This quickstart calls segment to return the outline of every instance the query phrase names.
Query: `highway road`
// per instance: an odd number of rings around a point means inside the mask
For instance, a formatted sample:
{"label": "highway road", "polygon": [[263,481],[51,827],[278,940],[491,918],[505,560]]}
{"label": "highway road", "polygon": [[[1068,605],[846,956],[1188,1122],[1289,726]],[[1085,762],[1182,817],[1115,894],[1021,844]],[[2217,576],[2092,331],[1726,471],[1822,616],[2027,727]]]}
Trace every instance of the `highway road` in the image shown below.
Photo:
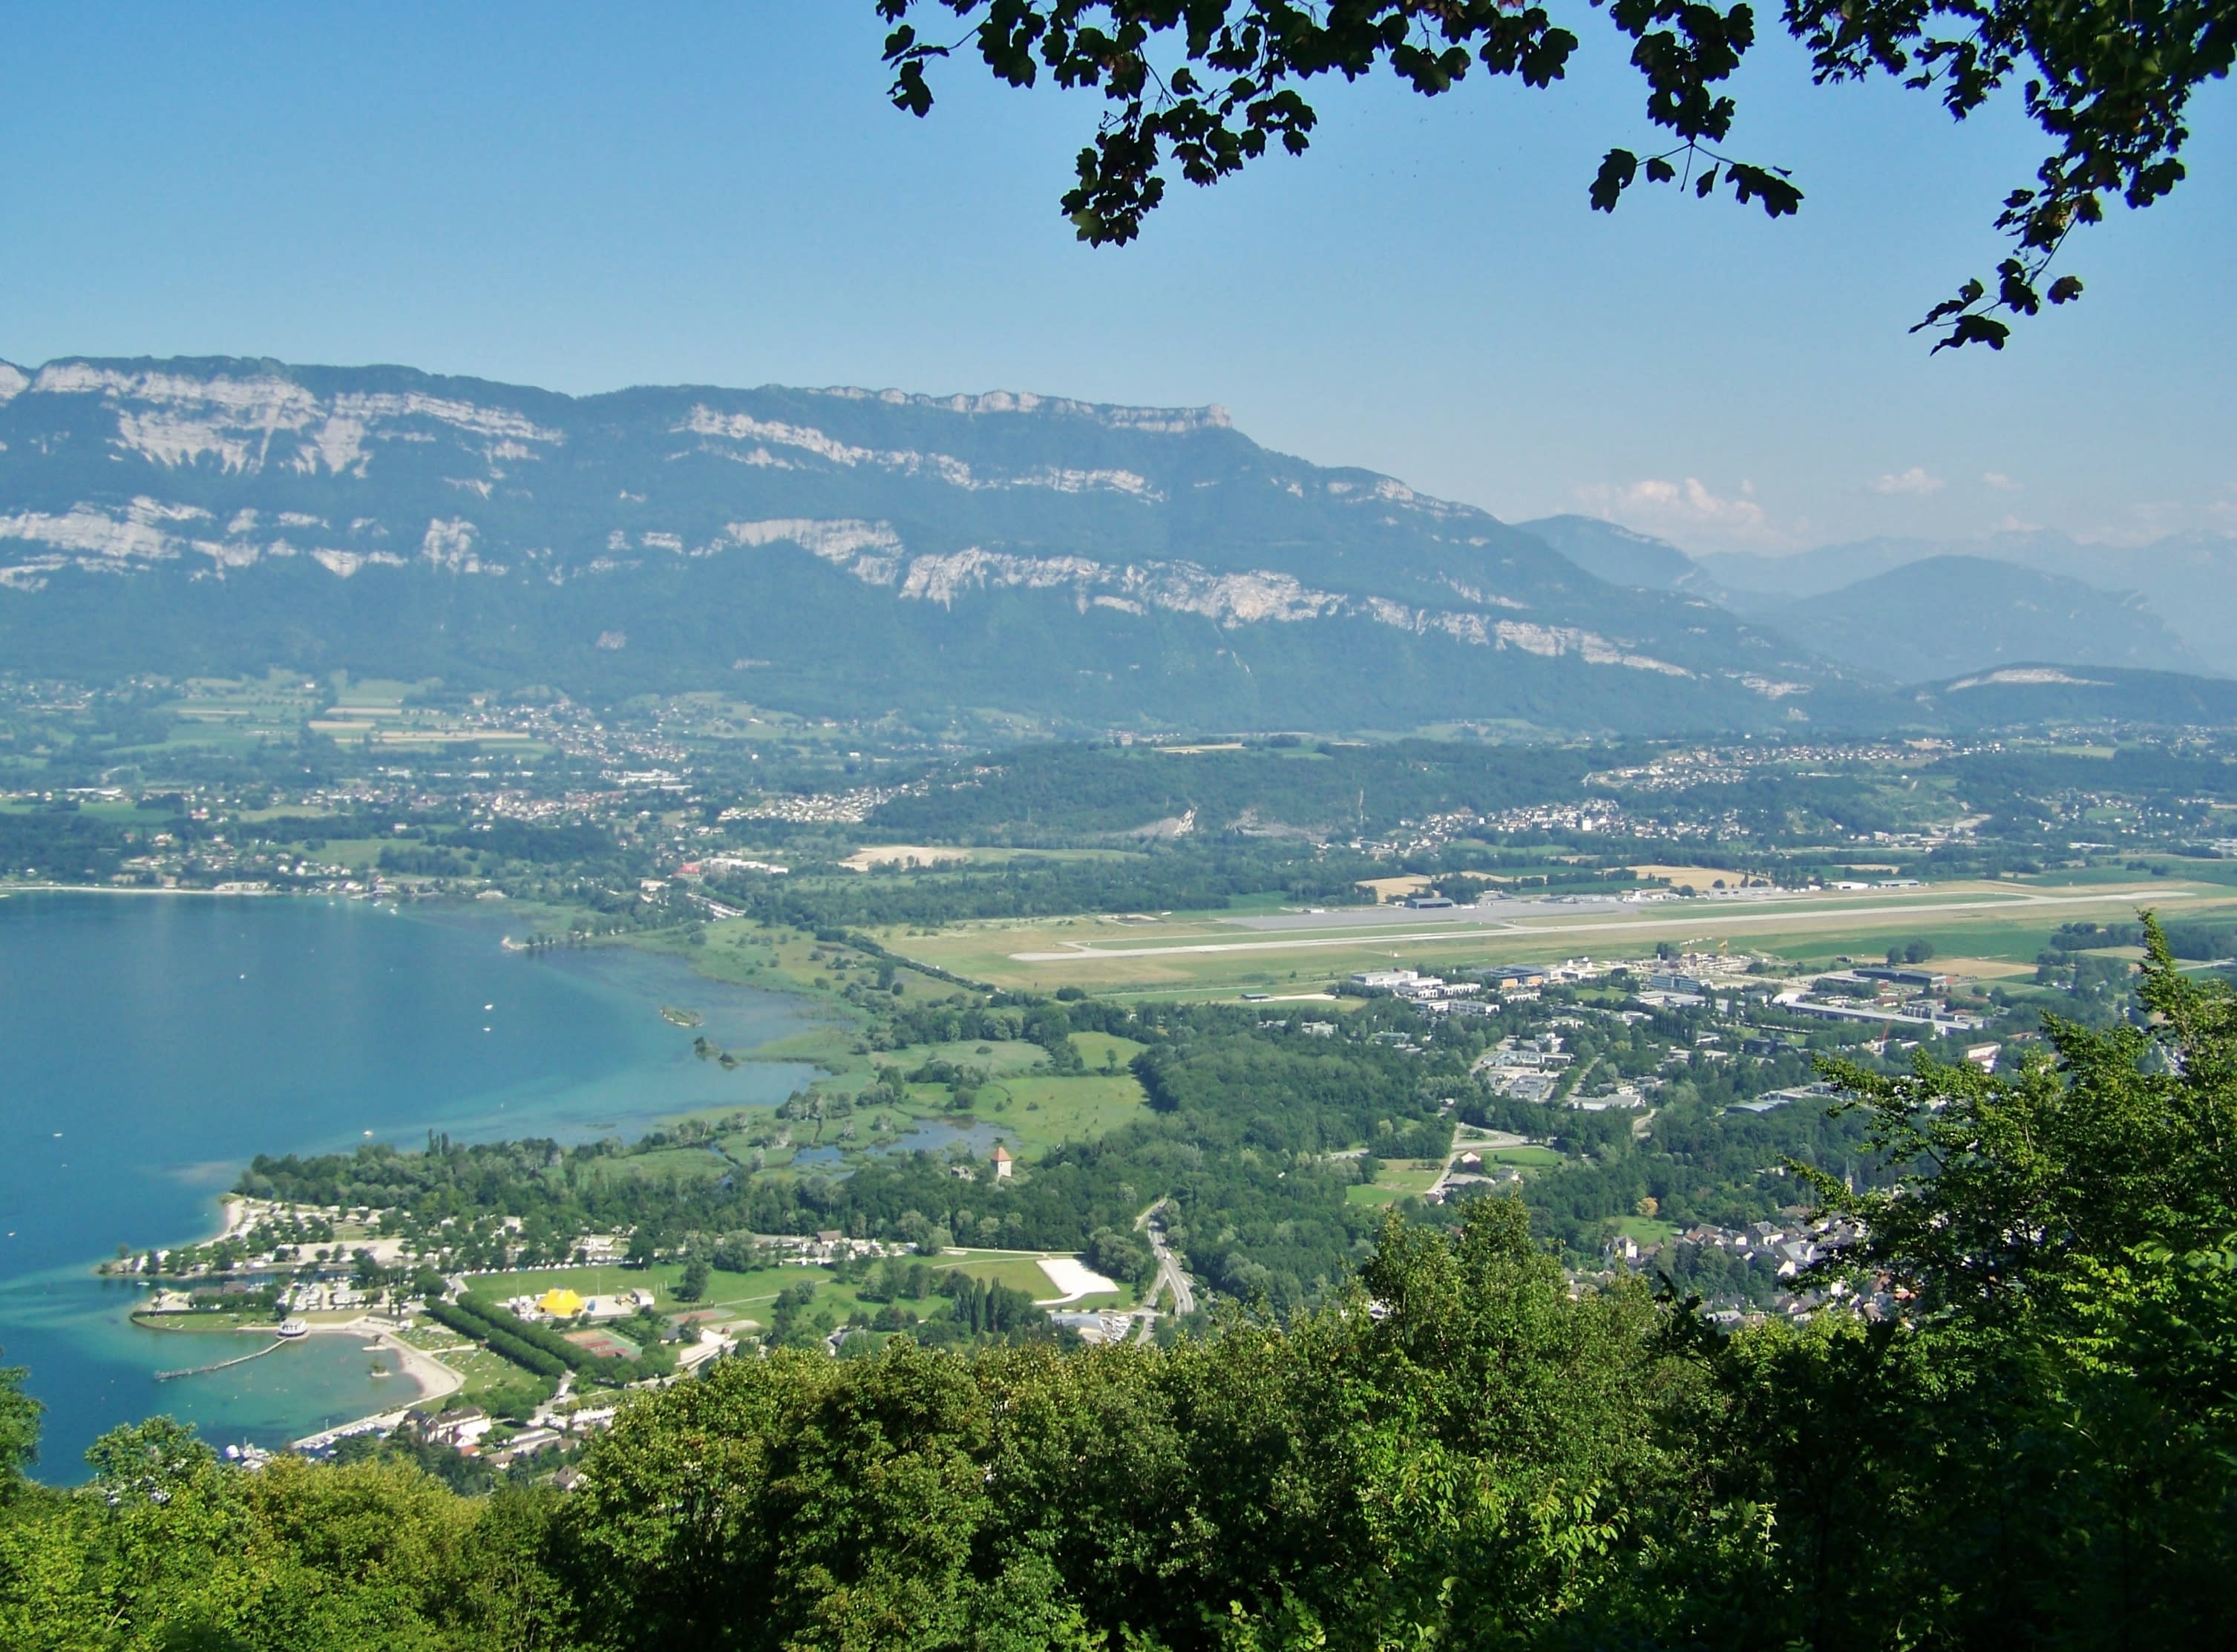
{"label": "highway road", "polygon": [[1165,1202],[1161,1198],[1136,1218],[1135,1228],[1145,1233],[1158,1264],[1157,1283],[1151,1294],[1153,1300],[1159,1287],[1171,1293],[1176,1318],[1195,1313],[1197,1306],[1192,1287],[1166,1241],[1158,1214]]}

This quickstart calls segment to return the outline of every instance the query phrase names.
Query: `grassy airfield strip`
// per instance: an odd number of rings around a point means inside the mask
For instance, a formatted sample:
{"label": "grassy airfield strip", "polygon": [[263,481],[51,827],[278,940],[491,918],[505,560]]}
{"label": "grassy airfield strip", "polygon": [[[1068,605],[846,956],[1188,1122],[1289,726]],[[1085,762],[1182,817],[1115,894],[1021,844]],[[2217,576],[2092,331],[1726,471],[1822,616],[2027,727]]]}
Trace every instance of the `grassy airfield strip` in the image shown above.
{"label": "grassy airfield strip", "polygon": [[1612,905],[1572,911],[1540,902],[1510,919],[1493,909],[1435,917],[1352,909],[1285,916],[1278,931],[1234,913],[1172,914],[1124,920],[1091,917],[959,925],[933,936],[892,933],[881,938],[894,951],[994,984],[1050,991],[1071,984],[1116,993],[1310,992],[1336,976],[1409,958],[1440,963],[1549,961],[1569,956],[1633,957],[1665,940],[1708,950],[1724,944],[1816,963],[1844,952],[1876,951],[1892,939],[1928,938],[1942,956],[2029,965],[2060,923],[2130,919],[2143,906],[2184,917],[2237,915],[2228,888],[2165,879],[2107,884],[1956,883],[1918,889],[1702,898],[1654,905]]}

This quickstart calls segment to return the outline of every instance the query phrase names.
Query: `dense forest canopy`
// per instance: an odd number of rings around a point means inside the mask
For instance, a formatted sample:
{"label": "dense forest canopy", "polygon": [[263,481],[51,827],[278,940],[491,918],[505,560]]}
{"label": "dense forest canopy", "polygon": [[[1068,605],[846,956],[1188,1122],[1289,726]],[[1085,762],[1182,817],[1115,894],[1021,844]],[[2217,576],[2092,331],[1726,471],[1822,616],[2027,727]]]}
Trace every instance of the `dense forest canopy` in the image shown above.
{"label": "dense forest canopy", "polygon": [[1403,820],[1463,810],[1488,813],[1574,795],[1594,768],[1636,759],[1636,750],[1620,745],[1554,747],[1406,740],[1372,743],[1275,735],[1191,747],[1067,743],[1017,748],[934,770],[918,790],[881,805],[865,824],[904,839],[944,841],[1000,840],[991,834],[1038,831],[1042,836],[1120,834],[1194,816],[1195,829],[1211,833],[1237,825],[1343,837],[1389,831]]}
{"label": "dense forest canopy", "polygon": [[[858,1238],[914,1243],[935,1228],[964,1243],[1084,1252],[1161,1200],[1167,1235],[1189,1269],[1220,1293],[1290,1313],[1329,1299],[1370,1251],[1378,1212],[1349,1198],[1382,1161],[1437,1162],[1453,1147],[1455,1121],[1551,1139],[1561,1160],[1521,1187],[1540,1237],[1572,1266],[1598,1266],[1611,1219],[1650,1201],[1675,1228],[1773,1221],[1798,1197],[1786,1162],[1823,1163],[1861,1188],[1893,1175],[1860,1118],[1816,1103],[1754,1111],[1737,1104],[1811,1080],[1811,1038],[1835,1048],[1835,1028],[1797,1028],[1790,1048],[1740,1063],[1699,1055],[1673,1067],[1665,1056],[1707,1024],[1699,1012],[1669,1011],[1652,1022],[1567,1015],[1561,1039],[1575,1066],[1618,1080],[1666,1076],[1653,1116],[1561,1109],[1501,1096],[1475,1083],[1469,1068],[1486,1050],[1543,1025],[1535,1004],[1427,1028],[1396,999],[1366,1004],[1348,1016],[1343,1038],[1313,1037],[1302,1017],[1268,1018],[1250,1006],[1031,1001],[973,1003],[901,999],[876,1037],[894,1051],[1021,1040],[1076,1068],[1073,1033],[1109,1034],[1144,1046],[1130,1064],[1149,1106],[1108,1133],[1054,1146],[1019,1179],[959,1178],[952,1156],[921,1151],[872,1155],[844,1175],[747,1176],[712,1153],[696,1174],[608,1175],[622,1143],[431,1142],[423,1152],[369,1142],[345,1154],[258,1155],[236,1186],[241,1194],[321,1207],[382,1210],[390,1230],[485,1267],[563,1261],[576,1234],[635,1231],[741,1270],[756,1265],[754,1236],[839,1230]],[[973,1082],[967,1063],[894,1064],[843,1108],[856,1116],[899,1106],[907,1082],[948,1085],[957,1102]],[[1681,1242],[1656,1265],[1687,1275],[1716,1260]],[[690,1128],[645,1137],[651,1148],[709,1139]],[[1414,1219],[1441,1225],[1454,1210],[1429,1206]]]}

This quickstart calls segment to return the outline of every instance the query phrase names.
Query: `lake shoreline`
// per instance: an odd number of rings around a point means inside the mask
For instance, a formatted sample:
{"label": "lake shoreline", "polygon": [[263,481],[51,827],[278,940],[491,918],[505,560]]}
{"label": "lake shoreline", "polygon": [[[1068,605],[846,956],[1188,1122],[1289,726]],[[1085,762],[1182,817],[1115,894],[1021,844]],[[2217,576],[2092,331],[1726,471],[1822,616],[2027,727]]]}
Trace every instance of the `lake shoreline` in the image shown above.
{"label": "lake shoreline", "polygon": [[[115,896],[174,897],[258,899],[287,898],[299,892],[263,889],[208,889],[198,887],[150,887],[135,885],[87,885],[39,883],[0,885],[0,899],[19,894],[93,894]],[[332,899],[360,898],[336,895],[329,892],[305,892],[303,895]]]}
{"label": "lake shoreline", "polygon": [[[829,1003],[791,984],[764,985],[732,980],[703,969],[693,949],[664,944],[670,938],[657,931],[649,934],[587,937],[582,950],[612,950],[683,963],[696,979],[721,988],[784,1000],[817,1013],[808,1027],[735,1056],[736,1065],[805,1065],[835,1076],[841,1069],[831,1058],[839,1053],[835,1042],[844,1036],[848,1022]],[[89,893],[157,896],[181,895],[231,898],[349,899],[359,905],[374,904],[361,897],[341,897],[321,892],[263,891],[253,892],[41,884],[0,887],[0,899],[12,893]],[[261,1202],[229,1190],[217,1197],[220,1209],[216,1231],[155,1248],[167,1250],[221,1242],[251,1226],[252,1206]],[[468,898],[411,903],[424,909],[413,915],[439,923],[455,917],[483,917]],[[655,1006],[663,1021],[683,1030],[696,1030],[704,1017],[693,1010],[689,1023],[674,1018],[671,1004]],[[651,1116],[648,1126],[657,1129],[704,1115],[704,1109]],[[497,943],[501,951],[524,951],[505,936]],[[97,1274],[103,1262],[88,1264]]]}
{"label": "lake shoreline", "polygon": [[[412,1378],[419,1391],[412,1406],[448,1397],[465,1386],[466,1376],[403,1340],[393,1323],[367,1316],[349,1322],[310,1325],[307,1332],[311,1336],[376,1333],[367,1347],[375,1350],[386,1350],[398,1354],[401,1374]],[[386,1411],[371,1415],[386,1416]]]}
{"label": "lake shoreline", "polygon": [[[505,925],[564,925],[569,918],[441,900],[353,900],[326,892],[266,892],[254,905],[211,892],[42,883],[0,886],[10,945],[0,951],[0,982],[20,1008],[0,1044],[23,1083],[22,1105],[0,1122],[12,1154],[0,1186],[21,1227],[0,1297],[0,1340],[48,1409],[45,1453],[60,1484],[77,1480],[76,1458],[104,1430],[168,1411],[211,1437],[280,1445],[327,1419],[471,1390],[470,1379],[399,1342],[382,1368],[410,1367],[412,1384],[367,1380],[353,1349],[327,1336],[312,1360],[273,1359],[296,1374],[253,1374],[154,1385],[155,1367],[199,1365],[184,1334],[220,1326],[132,1321],[153,1302],[155,1280],[116,1270],[115,1255],[239,1241],[268,1208],[235,1188],[257,1154],[342,1152],[377,1138],[408,1153],[432,1130],[467,1141],[635,1139],[680,1118],[769,1111],[845,1058],[845,1019],[775,974],[745,982],[708,969],[678,933],[614,935],[522,963],[498,947]],[[663,1005],[697,1014],[708,1037],[751,1057],[723,1073],[691,1058],[693,1030],[659,1013]],[[79,900],[93,894],[193,895],[193,900]],[[214,1281],[165,1280],[164,1287],[190,1290]]]}

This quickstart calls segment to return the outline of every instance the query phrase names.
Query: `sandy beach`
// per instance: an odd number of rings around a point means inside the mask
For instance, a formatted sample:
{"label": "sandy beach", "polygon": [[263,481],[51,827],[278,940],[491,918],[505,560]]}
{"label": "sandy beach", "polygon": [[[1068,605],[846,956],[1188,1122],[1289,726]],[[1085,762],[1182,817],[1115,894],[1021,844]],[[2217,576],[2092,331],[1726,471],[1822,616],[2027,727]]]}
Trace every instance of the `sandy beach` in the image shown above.
{"label": "sandy beach", "polygon": [[390,1349],[399,1356],[403,1373],[412,1379],[419,1390],[414,1404],[445,1398],[465,1385],[464,1375],[398,1338],[391,1323],[366,1317],[335,1323],[310,1323],[307,1329],[312,1335],[348,1334],[368,1339],[371,1347]]}
{"label": "sandy beach", "polygon": [[[391,1322],[365,1315],[345,1320],[305,1320],[306,1334],[321,1337],[348,1335],[360,1339],[369,1350],[386,1349],[398,1355],[402,1373],[412,1379],[418,1391],[411,1404],[447,1397],[465,1385],[465,1375],[400,1339]],[[185,1323],[165,1323],[166,1315],[134,1315],[135,1325],[163,1333],[192,1336],[209,1330],[225,1335],[261,1334],[279,1338],[277,1325],[234,1325],[219,1328]],[[176,1316],[183,1322],[193,1316]]]}
{"label": "sandy beach", "polygon": [[397,1426],[420,1404],[453,1393],[465,1384],[464,1376],[397,1338],[387,1322],[362,1319],[347,1322],[312,1325],[312,1334],[346,1333],[373,1337],[373,1346],[391,1348],[399,1354],[405,1374],[412,1378],[420,1392],[407,1405],[373,1413],[293,1441],[294,1450],[320,1449],[344,1437],[368,1432],[386,1432]]}

